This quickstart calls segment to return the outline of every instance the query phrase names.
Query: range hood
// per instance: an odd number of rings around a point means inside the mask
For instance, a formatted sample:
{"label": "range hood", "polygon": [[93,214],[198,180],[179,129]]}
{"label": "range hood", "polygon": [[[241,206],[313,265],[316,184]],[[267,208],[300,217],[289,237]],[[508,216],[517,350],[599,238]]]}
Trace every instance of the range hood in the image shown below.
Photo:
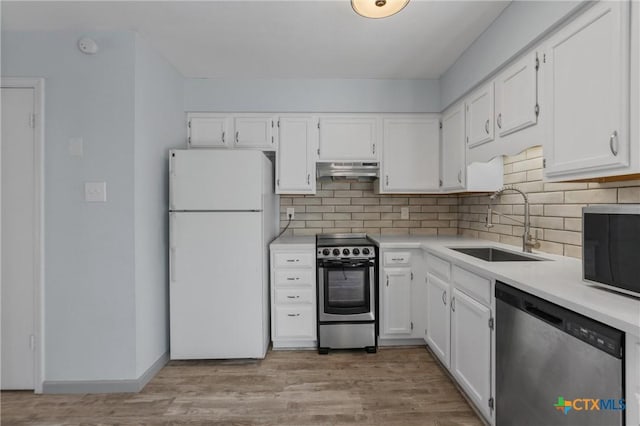
{"label": "range hood", "polygon": [[333,180],[344,179],[356,179],[360,181],[373,181],[379,177],[379,162],[317,162],[317,179],[329,179]]}

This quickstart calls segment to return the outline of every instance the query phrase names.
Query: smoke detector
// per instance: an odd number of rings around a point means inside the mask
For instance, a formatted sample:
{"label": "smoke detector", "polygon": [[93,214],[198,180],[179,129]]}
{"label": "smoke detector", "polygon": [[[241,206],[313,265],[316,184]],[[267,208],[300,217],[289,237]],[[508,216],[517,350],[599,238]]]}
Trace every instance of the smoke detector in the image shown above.
{"label": "smoke detector", "polygon": [[98,51],[98,46],[96,42],[92,39],[87,37],[82,37],[78,42],[78,47],[80,51],[86,54],[91,55],[96,54]]}

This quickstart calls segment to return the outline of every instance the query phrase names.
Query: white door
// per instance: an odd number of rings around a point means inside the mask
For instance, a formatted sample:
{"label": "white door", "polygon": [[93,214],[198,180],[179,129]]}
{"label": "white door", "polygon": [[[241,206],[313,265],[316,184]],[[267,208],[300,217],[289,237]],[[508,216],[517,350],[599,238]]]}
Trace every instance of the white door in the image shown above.
{"label": "white door", "polygon": [[500,74],[496,80],[495,93],[496,123],[498,135],[502,137],[536,124],[538,115],[537,84],[538,62],[538,52],[531,52]]}
{"label": "white door", "polygon": [[237,117],[234,119],[235,137],[235,147],[241,147],[256,148],[271,149],[275,150],[275,125],[276,121],[274,117],[259,117]]}
{"label": "white door", "polygon": [[344,116],[342,117],[329,117],[321,118],[319,124],[319,159],[326,161],[362,161],[370,160],[374,161],[377,159],[376,146],[376,135],[377,119],[373,117],[352,117]]}
{"label": "white door", "polygon": [[465,188],[466,173],[465,172],[465,122],[464,105],[461,103],[456,105],[443,114],[442,123],[442,164],[441,168],[442,182],[442,189],[447,191]]}
{"label": "white door", "polygon": [[596,4],[582,15],[562,29],[547,42],[543,59],[543,69],[545,85],[545,105],[547,135],[544,146],[546,164],[545,175],[554,176],[624,167],[629,163],[628,108],[629,50],[629,2],[615,1],[604,1]]}
{"label": "white door", "polygon": [[431,349],[445,366],[449,367],[450,363],[450,322],[449,299],[450,297],[448,284],[431,274],[427,274],[428,309],[427,307],[428,318],[427,343]]}
{"label": "white door", "polygon": [[384,132],[383,146],[382,179],[380,192],[418,192],[437,191],[439,187],[440,139],[439,120],[435,118],[390,118],[383,121]]}
{"label": "white door", "polygon": [[229,133],[230,127],[230,121],[229,117],[221,116],[194,116],[189,118],[189,145],[192,147],[228,147],[228,141],[231,136]]}
{"label": "white door", "polygon": [[263,316],[264,312],[262,259],[264,251],[261,240],[261,214],[248,212],[222,212],[218,213],[170,213],[170,346],[172,359],[240,358],[263,358]]}
{"label": "white door", "polygon": [[467,135],[467,146],[471,148],[494,140],[494,84],[492,81],[469,96],[466,101]]}
{"label": "white door", "polygon": [[2,88],[1,102],[2,114],[2,225],[2,270],[1,293],[2,297],[1,332],[1,389],[34,389],[34,357],[35,307],[34,303],[36,280],[35,270],[37,266],[35,254],[38,246],[34,232],[36,216],[36,188],[34,163],[35,149],[35,131],[30,118],[35,111],[34,88]]}
{"label": "white door", "polygon": [[263,184],[263,174],[265,158],[261,151],[238,150],[171,150],[170,155],[170,210],[202,211],[221,210],[259,210],[263,209],[262,196],[264,191]]}
{"label": "white door", "polygon": [[454,288],[451,304],[451,367],[453,374],[471,399],[475,402],[477,407],[482,411],[486,418],[492,418],[488,402],[491,395],[491,331],[489,324],[491,313],[490,309]]}
{"label": "white door", "polygon": [[276,192],[280,194],[284,193],[295,194],[307,193],[314,194],[316,189],[315,154],[318,143],[317,121],[309,117],[280,117],[278,122],[279,134],[279,144],[276,163],[277,173]]}
{"label": "white door", "polygon": [[406,338],[412,333],[411,314],[411,268],[384,268],[385,278],[382,291],[383,307],[382,318],[383,327],[382,334],[387,335],[405,335]]}

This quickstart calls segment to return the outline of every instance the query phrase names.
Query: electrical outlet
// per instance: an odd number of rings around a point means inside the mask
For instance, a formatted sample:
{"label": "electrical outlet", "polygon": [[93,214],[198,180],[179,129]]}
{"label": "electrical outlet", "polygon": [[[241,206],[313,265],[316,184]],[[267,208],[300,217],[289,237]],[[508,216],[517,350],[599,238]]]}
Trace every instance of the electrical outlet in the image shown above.
{"label": "electrical outlet", "polygon": [[293,220],[295,217],[295,209],[291,207],[288,207],[286,211],[287,215],[287,218]]}
{"label": "electrical outlet", "polygon": [[401,219],[406,220],[410,219],[409,218],[409,207],[401,207],[400,212],[401,210]]}
{"label": "electrical outlet", "polygon": [[106,186],[106,182],[85,182],[85,201],[90,202],[107,202]]}

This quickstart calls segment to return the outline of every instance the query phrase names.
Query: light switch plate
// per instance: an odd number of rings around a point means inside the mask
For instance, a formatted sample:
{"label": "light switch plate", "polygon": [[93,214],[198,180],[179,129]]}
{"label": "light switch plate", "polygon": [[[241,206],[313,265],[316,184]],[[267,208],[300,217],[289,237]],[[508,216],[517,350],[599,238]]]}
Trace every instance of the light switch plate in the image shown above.
{"label": "light switch plate", "polygon": [[106,187],[106,182],[85,182],[85,201],[90,202],[107,202]]}
{"label": "light switch plate", "polygon": [[83,157],[83,139],[80,137],[75,137],[73,138],[69,138],[68,143],[68,151],[70,156],[75,157]]}
{"label": "light switch plate", "polygon": [[409,207],[401,207],[400,212],[401,210],[401,219],[406,220],[410,219],[409,218]]}

